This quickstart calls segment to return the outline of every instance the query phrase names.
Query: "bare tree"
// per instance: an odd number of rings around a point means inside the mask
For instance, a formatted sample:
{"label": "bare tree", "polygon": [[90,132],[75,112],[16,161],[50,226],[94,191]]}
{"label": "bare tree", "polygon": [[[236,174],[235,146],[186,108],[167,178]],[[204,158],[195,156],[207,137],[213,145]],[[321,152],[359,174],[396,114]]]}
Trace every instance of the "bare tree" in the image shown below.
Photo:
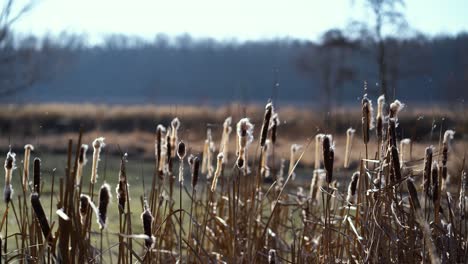
{"label": "bare tree", "polygon": [[399,31],[406,27],[406,21],[403,14],[399,10],[405,6],[404,0],[364,0],[366,5],[372,12],[374,21],[373,25],[369,25],[359,22],[354,22],[355,25],[359,25],[362,27],[359,31],[368,39],[374,41],[376,49],[376,62],[378,66],[378,76],[381,94],[388,98],[389,72],[390,67],[388,50],[386,40],[384,33],[389,31],[391,27]]}
{"label": "bare tree", "polygon": [[13,24],[23,17],[34,5],[33,1],[28,2],[24,6],[17,8],[14,0],[7,0],[3,6],[0,15],[0,96],[4,96],[12,94],[29,87],[40,78],[40,68],[37,60],[35,54],[37,50],[37,39],[33,38],[24,39],[21,46],[16,43],[12,32],[12,28]]}

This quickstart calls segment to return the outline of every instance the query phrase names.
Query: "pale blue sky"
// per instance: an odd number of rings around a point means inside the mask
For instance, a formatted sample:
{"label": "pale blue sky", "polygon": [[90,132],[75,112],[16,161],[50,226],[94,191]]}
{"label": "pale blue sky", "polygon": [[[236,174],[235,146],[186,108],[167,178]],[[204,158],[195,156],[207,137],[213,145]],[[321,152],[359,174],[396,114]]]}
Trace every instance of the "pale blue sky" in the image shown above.
{"label": "pale blue sky", "polygon": [[[100,43],[104,34],[117,33],[140,36],[151,40],[158,32],[173,35],[188,33],[196,37],[212,37],[220,40],[234,38],[240,40],[283,37],[291,37],[307,39],[315,39],[327,29],[334,27],[344,27],[352,19],[364,19],[372,14],[363,7],[363,0],[344,0],[238,0],[234,1],[214,0],[135,0],[131,1],[117,0],[40,0],[29,14],[14,25],[14,29],[22,33],[31,33],[42,35],[47,33],[56,34],[65,31],[87,34],[89,43]],[[468,0],[407,0],[404,12],[411,28],[432,35],[441,33],[454,34],[460,31],[468,31]]]}

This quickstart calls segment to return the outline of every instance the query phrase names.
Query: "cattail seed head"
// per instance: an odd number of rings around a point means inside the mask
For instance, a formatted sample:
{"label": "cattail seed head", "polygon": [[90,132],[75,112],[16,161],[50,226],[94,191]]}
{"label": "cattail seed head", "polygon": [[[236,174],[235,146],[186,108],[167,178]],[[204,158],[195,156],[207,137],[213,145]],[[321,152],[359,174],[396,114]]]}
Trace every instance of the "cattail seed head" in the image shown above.
{"label": "cattail seed head", "polygon": [[320,168],[320,151],[323,138],[326,135],[322,134],[317,134],[315,137],[315,162],[314,167],[315,165],[315,170],[321,169]]}
{"label": "cattail seed head", "polygon": [[407,151],[407,147],[411,145],[411,139],[407,138],[400,140],[400,159],[402,164],[404,164],[405,159],[405,155]]}
{"label": "cattail seed head", "polygon": [[104,139],[103,137],[99,137],[94,140],[92,144],[93,146],[94,151],[93,152],[93,160],[91,176],[91,182],[92,184],[96,183],[96,180],[98,176],[97,172],[98,168],[98,164],[100,159],[100,153],[103,147],[105,147]]}
{"label": "cattail seed head", "polygon": [[15,153],[11,152],[11,149],[7,154],[7,158],[6,158],[4,167],[5,169],[5,176],[4,197],[4,201],[7,203],[11,202],[10,201],[14,191],[11,184],[11,181],[13,170],[17,169],[16,168],[16,162]]}
{"label": "cattail seed head", "polygon": [[346,133],[347,135],[346,144],[345,155],[344,164],[344,168],[348,168],[349,167],[351,151],[353,140],[355,132],[355,129],[349,127]]}
{"label": "cattail seed head", "polygon": [[248,148],[248,147],[253,140],[253,124],[251,124],[248,118],[244,118],[239,121],[237,125],[238,147],[238,157],[237,162],[236,162],[239,169],[244,168],[246,161],[246,155]]}
{"label": "cattail seed head", "polygon": [[152,248],[154,244],[154,240],[152,236],[152,224],[154,219],[149,209],[148,208],[146,200],[145,203],[145,208],[141,216],[143,227],[144,233],[148,238],[145,239],[145,245],[147,249],[151,249]]}
{"label": "cattail seed head", "polygon": [[417,192],[413,182],[413,180],[410,176],[406,182],[407,184],[407,188],[410,195],[411,202],[415,209],[418,210],[421,208],[420,202],[419,201]]}
{"label": "cattail seed head", "polygon": [[367,98],[367,94],[365,94],[362,100],[362,121],[363,139],[365,144],[369,143],[370,134],[370,130],[372,130],[374,126],[373,111],[372,102]]}
{"label": "cattail seed head", "polygon": [[76,186],[80,185],[81,183],[81,181],[83,170],[84,165],[87,163],[86,154],[88,147],[88,145],[84,144],[82,144],[80,148],[79,154],[78,163],[76,174],[76,178],[75,180]]}
{"label": "cattail seed head", "polygon": [[106,227],[107,217],[107,212],[109,203],[112,196],[111,197],[110,186],[106,183],[105,183],[101,186],[99,195],[98,216],[98,221],[97,221],[99,225],[101,230],[105,228]]}
{"label": "cattail seed head", "polygon": [[218,178],[220,177],[222,170],[223,163],[224,157],[224,155],[221,151],[217,156],[217,165],[216,170],[214,174],[214,176],[211,187],[211,191],[214,192],[216,189]]}
{"label": "cattail seed head", "polygon": [[266,105],[265,110],[264,118],[261,131],[260,141],[260,145],[263,147],[265,144],[268,132],[268,129],[270,125],[270,121],[272,116],[273,110],[273,104],[270,102]]}
{"label": "cattail seed head", "polygon": [[390,109],[389,118],[393,118],[397,119],[398,117],[398,113],[403,109],[405,105],[398,100],[395,100],[394,102],[390,104]]}
{"label": "cattail seed head", "polygon": [[119,181],[116,189],[116,193],[118,202],[119,212],[122,213],[124,212],[128,194],[128,187],[126,169],[127,156],[128,156],[126,152],[122,157],[121,160],[119,176]]}
{"label": "cattail seed head", "polygon": [[40,196],[41,184],[41,161],[40,159],[36,157],[34,160],[33,167],[33,191],[39,194]]}
{"label": "cattail seed head", "polygon": [[434,161],[432,165],[432,177],[431,175],[432,180],[431,184],[432,184],[432,197],[434,204],[438,199],[439,194],[440,196],[439,189],[439,180],[438,169],[438,165],[436,161]]}
{"label": "cattail seed head", "polygon": [[295,178],[294,168],[296,161],[296,155],[299,150],[302,149],[302,145],[294,144],[292,144],[290,150],[290,162],[289,166],[288,175],[291,175],[293,181]]}
{"label": "cattail seed head", "polygon": [[181,141],[181,143],[180,141],[178,145],[177,154],[179,159],[182,160],[185,158],[186,154],[186,148],[185,143]]}
{"label": "cattail seed head", "polygon": [[81,194],[80,196],[80,200],[79,207],[81,224],[83,225],[85,222],[86,218],[90,205],[90,199],[88,195]]}
{"label": "cattail seed head", "polygon": [[277,135],[277,129],[280,123],[280,121],[277,113],[274,113],[271,119],[270,126],[271,136],[271,141],[274,145],[276,143]]}
{"label": "cattail seed head", "polygon": [[430,191],[431,183],[432,160],[433,154],[433,148],[432,146],[425,148],[425,158],[424,162],[423,179],[423,189],[428,198],[432,196]]}
{"label": "cattail seed head", "polygon": [[323,155],[324,165],[326,173],[326,177],[327,183],[331,183],[332,181],[333,170],[334,156],[334,147],[332,141],[332,136],[330,135],[325,135],[323,139],[322,146],[323,144]]}
{"label": "cattail seed head", "polygon": [[171,128],[170,143],[172,156],[170,157],[174,158],[176,154],[174,153],[176,152],[175,149],[177,145],[178,137],[178,131],[180,126],[180,122],[178,118],[176,116],[171,122]]}
{"label": "cattail seed head", "polygon": [[268,264],[276,264],[276,250],[274,249],[270,249],[268,255]]}
{"label": "cattail seed head", "polygon": [[50,227],[44,211],[38,195],[37,193],[33,193],[32,195],[31,193],[31,205],[34,211],[36,217],[40,225],[43,234],[45,238],[51,238],[52,234],[50,234]]}
{"label": "cattail seed head", "polygon": [[26,193],[29,182],[29,175],[30,159],[30,155],[31,153],[34,149],[33,145],[29,144],[28,144],[23,148],[25,149],[24,158],[23,177],[22,181],[23,191]]}
{"label": "cattail seed head", "polygon": [[360,173],[359,172],[355,172],[352,176],[352,178],[350,183],[348,187],[348,192],[347,197],[346,199],[348,203],[355,203],[355,199],[357,187],[358,182]]}
{"label": "cattail seed head", "polygon": [[223,161],[225,165],[227,162],[228,152],[229,142],[229,138],[232,131],[231,122],[232,124],[232,117],[227,117],[229,118],[226,118],[223,124],[223,131],[220,146],[219,150],[223,152],[224,157]]}
{"label": "cattail seed head", "polygon": [[191,167],[192,171],[192,189],[193,187],[194,189],[197,184],[199,176],[199,171],[200,163],[199,158],[195,156],[191,159],[192,165]]}

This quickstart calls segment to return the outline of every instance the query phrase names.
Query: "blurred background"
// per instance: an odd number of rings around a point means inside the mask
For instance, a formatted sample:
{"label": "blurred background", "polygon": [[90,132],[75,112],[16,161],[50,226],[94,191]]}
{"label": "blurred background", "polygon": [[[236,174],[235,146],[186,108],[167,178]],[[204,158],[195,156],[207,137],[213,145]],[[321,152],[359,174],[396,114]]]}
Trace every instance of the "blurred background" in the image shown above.
{"label": "blurred background", "polygon": [[207,123],[216,129],[229,114],[235,119],[246,115],[261,123],[263,105],[269,98],[275,102],[286,131],[283,137],[302,141],[320,131],[343,133],[350,126],[360,128],[360,100],[365,92],[374,101],[383,93],[389,101],[397,98],[407,104],[406,119],[400,120],[408,126],[400,130],[400,137],[409,137],[420,141],[437,139],[434,128],[455,128],[458,136],[463,138],[468,126],[465,115],[468,90],[468,2],[461,0],[436,1],[414,0],[410,1],[396,0],[262,1],[222,1],[216,0],[180,1],[0,0],[0,120],[2,147],[36,143],[51,151],[64,152],[66,139],[75,136],[81,126],[88,141],[101,134],[114,139],[128,151],[151,156],[155,128],[158,123],[168,124],[175,115],[181,117],[183,133],[194,141],[204,138]]}

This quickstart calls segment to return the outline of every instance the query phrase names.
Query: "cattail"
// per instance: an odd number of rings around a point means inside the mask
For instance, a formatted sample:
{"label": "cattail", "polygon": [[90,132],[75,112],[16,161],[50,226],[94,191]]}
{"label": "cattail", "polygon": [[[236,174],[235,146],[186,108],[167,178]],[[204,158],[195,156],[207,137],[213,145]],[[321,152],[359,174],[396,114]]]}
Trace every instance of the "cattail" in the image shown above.
{"label": "cattail", "polygon": [[221,151],[217,156],[217,165],[216,170],[214,174],[214,176],[211,187],[211,191],[214,192],[216,189],[218,178],[220,177],[222,170],[223,163],[224,157],[224,155]]}
{"label": "cattail", "polygon": [[273,110],[273,104],[270,102],[266,105],[265,110],[264,118],[261,130],[260,142],[260,146],[263,147],[265,144],[268,132],[268,129],[270,125],[270,120],[272,116]]}
{"label": "cattail", "polygon": [[247,156],[248,147],[253,140],[253,126],[250,122],[248,118],[242,118],[237,124],[238,146],[238,158],[236,163],[239,169],[246,167],[247,160],[246,156]]}
{"label": "cattail", "polygon": [[355,132],[355,129],[349,127],[346,133],[347,134],[346,145],[345,155],[344,164],[344,168],[348,168],[349,166],[351,152],[353,141],[354,136]]}
{"label": "cattail", "polygon": [[41,161],[40,159],[36,157],[34,160],[33,167],[33,191],[39,194],[40,196],[41,186]]}
{"label": "cattail", "polygon": [[87,150],[89,145],[83,144],[80,148],[78,163],[76,175],[76,184],[77,186],[81,184],[81,179],[83,171],[83,168],[87,162],[86,155]]}
{"label": "cattail", "polygon": [[4,167],[5,169],[5,178],[4,197],[4,201],[7,203],[11,202],[10,201],[14,191],[11,184],[11,181],[13,170],[17,169],[16,168],[16,157],[15,159],[16,154],[10,151],[7,154],[7,158],[6,158]]}
{"label": "cattail", "polygon": [[290,161],[288,173],[288,176],[291,175],[293,181],[295,178],[294,168],[296,161],[296,153],[303,147],[300,145],[296,144],[292,144],[290,150]]}
{"label": "cattail", "polygon": [[462,173],[460,190],[459,199],[459,205],[461,219],[465,219],[465,212],[466,190],[468,186],[466,185],[468,184],[467,181],[468,181],[466,172],[464,172]]}
{"label": "cattail", "polygon": [[166,142],[165,152],[166,150],[166,157],[165,155],[166,161],[166,165],[165,163],[164,169],[166,173],[171,173],[172,171],[172,165],[173,149],[171,141],[172,129],[170,129],[167,134],[166,137],[165,144]]}
{"label": "cattail", "polygon": [[411,139],[407,138],[400,140],[400,159],[402,164],[404,164],[404,162],[405,154],[407,150],[407,146],[410,146],[411,144]]}
{"label": "cattail", "polygon": [[108,207],[111,197],[110,186],[106,183],[105,183],[101,186],[99,195],[98,216],[98,221],[97,221],[99,225],[101,230],[102,230],[106,227],[107,217],[107,211]]}
{"label": "cattail", "polygon": [[220,146],[219,150],[223,152],[224,159],[223,160],[224,164],[228,163],[227,162],[228,152],[229,142],[229,138],[232,131],[231,122],[232,124],[232,117],[227,117],[229,118],[226,118],[223,124],[223,131]]}
{"label": "cattail", "polygon": [[268,178],[270,175],[270,169],[268,165],[269,159],[272,153],[272,141],[269,139],[267,139],[263,148],[264,149],[262,153],[261,160],[261,175],[262,175],[266,178]]}
{"label": "cattail", "polygon": [[393,168],[395,174],[395,178],[398,183],[402,178],[401,175],[401,170],[399,158],[398,151],[398,149],[394,146],[391,147],[391,152]]}
{"label": "cattail", "polygon": [[443,182],[447,181],[447,168],[448,156],[449,148],[454,137],[455,132],[452,130],[446,130],[444,134],[443,140],[442,159],[442,179],[445,181]]}
{"label": "cattail", "polygon": [[432,183],[432,198],[435,204],[438,199],[439,194],[440,196],[439,189],[439,180],[438,169],[438,165],[436,161],[434,161],[432,165]]}
{"label": "cattail", "polygon": [[332,136],[330,135],[325,135],[323,139],[323,155],[324,165],[326,173],[326,177],[327,183],[331,183],[332,181],[333,170],[334,156],[334,147],[332,141]]}
{"label": "cattail", "polygon": [[390,104],[390,107],[389,118],[395,118],[397,121],[398,115],[398,113],[403,109],[405,105],[400,102],[399,100],[395,100],[394,102]]}
{"label": "cattail", "polygon": [[362,120],[363,140],[366,145],[369,141],[370,134],[370,130],[372,130],[374,126],[373,111],[372,102],[367,98],[367,94],[365,94],[362,100]]}
{"label": "cattail", "polygon": [[176,116],[171,122],[171,133],[170,137],[171,147],[171,152],[172,156],[170,157],[174,158],[176,154],[176,149],[178,137],[178,131],[180,126],[180,122],[178,118]]}
{"label": "cattail", "polygon": [[34,149],[33,145],[29,144],[28,144],[24,147],[25,150],[24,157],[23,180],[22,182],[23,190],[26,193],[29,182],[29,173],[30,161],[30,157],[31,151],[35,150]]}
{"label": "cattail", "polygon": [[275,264],[277,263],[276,258],[277,258],[276,254],[276,250],[274,249],[270,249],[268,255],[268,264]]}
{"label": "cattail", "polygon": [[156,167],[159,171],[159,175],[162,175],[163,169],[164,160],[163,156],[164,136],[164,135],[166,131],[165,127],[161,125],[158,125],[156,131],[155,149],[156,163]]}
{"label": "cattail", "polygon": [[390,146],[396,147],[396,119],[394,118],[390,118],[388,121],[388,138]]}
{"label": "cattail", "polygon": [[431,184],[431,178],[432,162],[433,152],[433,148],[432,146],[425,148],[425,158],[424,162],[423,179],[423,189],[427,197],[432,197],[430,190]]}
{"label": "cattail", "polygon": [[31,205],[34,211],[34,213],[40,225],[43,234],[45,238],[49,238],[50,239],[52,235],[50,233],[50,227],[44,211],[38,195],[37,193],[32,193],[30,198],[31,200]]}
{"label": "cattail", "polygon": [[274,113],[271,119],[270,126],[269,131],[270,129],[270,135],[271,141],[273,145],[276,143],[277,137],[277,127],[279,126],[280,122],[279,118],[277,113]]}
{"label": "cattail", "polygon": [[122,213],[124,212],[128,194],[128,184],[126,172],[127,153],[125,153],[122,157],[121,159],[119,177],[119,182],[116,189],[116,196],[117,196],[119,212]]}
{"label": "cattail", "polygon": [[410,176],[406,182],[407,183],[407,187],[410,197],[413,207],[417,210],[419,210],[421,207],[416,189],[413,182],[413,180]]}
{"label": "cattail", "polygon": [[195,156],[191,156],[189,159],[189,163],[191,164],[192,174],[192,188],[196,188],[195,187],[197,184],[199,176],[199,171],[200,163],[199,158]]}
{"label": "cattail", "polygon": [[94,140],[92,144],[93,146],[94,151],[93,152],[93,159],[91,175],[91,183],[94,184],[96,183],[96,180],[98,176],[97,172],[98,168],[98,164],[100,159],[100,153],[103,147],[105,147],[104,139],[103,137],[99,137]]}
{"label": "cattail", "polygon": [[155,241],[152,235],[152,224],[154,219],[149,209],[148,208],[146,200],[145,203],[145,207],[143,212],[141,215],[144,233],[147,237],[146,239],[145,237],[145,245],[147,249],[151,249],[153,246]]}
{"label": "cattail", "polygon": [[355,203],[355,199],[357,187],[358,182],[359,178],[360,172],[355,172],[352,176],[351,182],[350,183],[348,187],[348,192],[346,200],[349,204]]}
{"label": "cattail", "polygon": [[88,211],[90,206],[90,201],[91,203],[89,196],[84,194],[81,194],[80,197],[79,209],[80,215],[80,220],[82,225],[84,225],[86,220]]}
{"label": "cattail", "polygon": [[376,125],[376,129],[377,137],[379,140],[379,144],[383,137],[383,125],[384,121],[383,114],[383,110],[385,102],[385,97],[384,95],[380,95],[377,101],[377,106]]}
{"label": "cattail", "polygon": [[183,164],[185,156],[186,156],[186,147],[184,142],[181,142],[178,144],[177,155],[180,161],[179,164],[179,182],[182,184],[184,180],[184,164]]}
{"label": "cattail", "polygon": [[315,170],[321,169],[320,168],[320,151],[323,138],[326,135],[322,134],[317,134],[315,137]]}
{"label": "cattail", "polygon": [[206,174],[208,171],[210,159],[210,148],[213,140],[212,139],[212,133],[210,128],[208,128],[206,134],[207,136],[204,145],[202,160],[202,165],[201,170],[202,174]]}

